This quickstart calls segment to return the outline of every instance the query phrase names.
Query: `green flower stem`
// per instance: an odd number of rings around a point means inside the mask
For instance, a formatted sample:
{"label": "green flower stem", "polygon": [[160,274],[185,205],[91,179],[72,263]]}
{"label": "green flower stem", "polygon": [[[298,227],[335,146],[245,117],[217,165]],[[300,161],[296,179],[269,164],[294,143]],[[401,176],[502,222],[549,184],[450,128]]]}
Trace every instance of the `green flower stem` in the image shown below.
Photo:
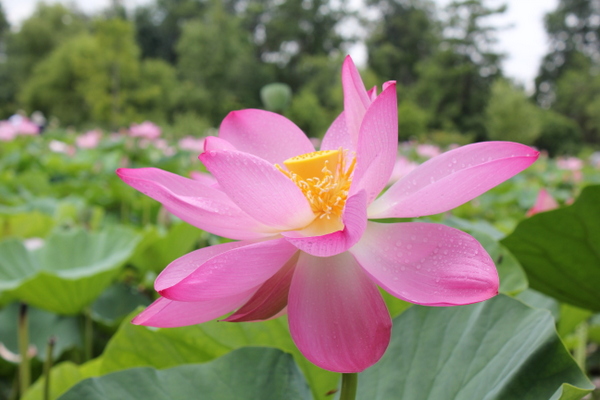
{"label": "green flower stem", "polygon": [[48,341],[46,352],[46,359],[44,365],[44,375],[45,379],[44,384],[44,393],[43,400],[50,400],[50,373],[52,366],[53,361],[52,358],[53,351],[56,340],[54,336],[51,336]]}
{"label": "green flower stem", "polygon": [[577,363],[580,367],[583,372],[586,373],[587,344],[588,336],[588,323],[584,321],[578,325],[576,329],[575,334],[577,338],[577,345],[574,351],[574,357]]}
{"label": "green flower stem", "polygon": [[18,341],[20,357],[19,372],[19,384],[20,382],[19,390],[21,397],[23,395],[30,385],[31,379],[31,375],[29,357],[28,353],[29,345],[28,319],[27,316],[27,305],[22,303],[20,306],[18,321]]}
{"label": "green flower stem", "polygon": [[342,373],[342,379],[341,392],[339,400],[354,400],[356,396],[358,379],[358,373]]}
{"label": "green flower stem", "polygon": [[93,323],[91,315],[91,309],[85,309],[84,316],[85,320],[84,324],[84,362],[91,360],[93,355]]}

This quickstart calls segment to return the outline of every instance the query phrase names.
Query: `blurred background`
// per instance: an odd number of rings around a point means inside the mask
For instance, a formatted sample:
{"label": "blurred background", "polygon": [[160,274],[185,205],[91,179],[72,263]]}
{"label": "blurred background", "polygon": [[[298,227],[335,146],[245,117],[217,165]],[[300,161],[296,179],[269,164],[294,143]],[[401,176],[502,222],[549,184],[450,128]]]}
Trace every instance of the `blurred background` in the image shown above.
{"label": "blurred background", "polygon": [[310,136],[320,138],[343,106],[339,73],[343,56],[352,53],[368,87],[393,79],[399,83],[399,139],[447,145],[483,140],[511,140],[537,146],[553,155],[591,153],[600,142],[600,41],[600,8],[597,0],[534,0],[525,2],[492,0],[350,0],[132,0],[53,2],[3,0],[0,9],[0,120],[19,113],[26,117],[37,111],[47,129],[100,129],[112,131],[148,120],[160,125],[166,137],[207,136],[231,109],[264,108],[287,115]]}

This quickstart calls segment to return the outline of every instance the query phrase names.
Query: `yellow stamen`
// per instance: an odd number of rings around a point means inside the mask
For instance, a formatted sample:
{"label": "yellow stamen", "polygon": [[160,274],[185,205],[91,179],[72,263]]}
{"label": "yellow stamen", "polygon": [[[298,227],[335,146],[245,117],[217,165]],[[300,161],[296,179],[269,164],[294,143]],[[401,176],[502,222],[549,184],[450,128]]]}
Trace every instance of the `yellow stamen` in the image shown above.
{"label": "yellow stamen", "polygon": [[344,227],[341,218],[348,195],[352,179],[355,163],[354,156],[347,167],[346,162],[347,156],[342,149],[313,152],[294,157],[284,161],[287,171],[276,165],[278,169],[294,182],[302,191],[309,202],[316,218],[310,225],[303,230],[307,235],[322,235],[340,230]]}

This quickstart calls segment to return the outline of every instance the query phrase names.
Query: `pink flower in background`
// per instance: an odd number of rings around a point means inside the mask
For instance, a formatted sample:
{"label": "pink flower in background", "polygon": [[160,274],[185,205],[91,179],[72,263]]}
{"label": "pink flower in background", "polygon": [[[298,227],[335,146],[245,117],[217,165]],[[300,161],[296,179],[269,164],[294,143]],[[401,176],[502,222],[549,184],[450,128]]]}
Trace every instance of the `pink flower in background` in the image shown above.
{"label": "pink flower in background", "polygon": [[580,170],[582,169],[584,164],[582,160],[576,157],[560,157],[556,159],[556,164],[559,169],[574,171]]}
{"label": "pink flower in background", "polygon": [[204,149],[204,144],[205,138],[196,138],[191,136],[187,136],[179,140],[178,145],[180,149],[190,151],[196,153],[201,153]]}
{"label": "pink flower in background", "polygon": [[558,168],[564,170],[571,171],[570,177],[573,182],[580,182],[583,180],[583,176],[582,171],[584,164],[583,160],[576,157],[560,157],[556,159],[556,164]]}
{"label": "pink flower in background", "polygon": [[98,130],[92,130],[80,135],[76,137],[76,146],[79,148],[91,149],[96,148],[99,144],[102,137],[102,132]]}
{"label": "pink flower in background", "polygon": [[10,122],[6,121],[0,121],[0,141],[10,141],[14,140],[17,135],[17,133],[14,127]]}
{"label": "pink flower in background", "polygon": [[316,151],[311,142],[296,125],[280,115],[262,110],[243,110],[230,113],[221,124],[218,137],[207,137],[200,159],[216,180],[216,186],[153,168],[116,170],[123,181],[162,203],[173,214],[199,228],[237,241],[198,249],[170,263],[155,281],[155,288],[162,296],[134,319],[133,323],[159,327],[174,327],[201,323],[235,311],[224,320],[235,322],[271,319],[287,312],[291,336],[301,352],[317,366],[336,372],[359,372],[378,361],[388,346],[392,322],[377,285],[404,301],[433,306],[463,305],[486,300],[498,293],[498,276],[492,259],[472,236],[441,224],[415,222],[387,224],[367,220],[371,218],[407,218],[440,213],[461,205],[528,167],[539,156],[535,150],[521,144],[505,142],[478,143],[449,151],[422,164],[377,197],[387,184],[394,167],[397,150],[397,108],[395,82],[387,82],[378,96],[375,87],[367,92],[351,59],[346,57],[342,70],[344,109],[325,134],[320,151]]}
{"label": "pink flower in background", "polygon": [[416,146],[416,150],[417,154],[421,157],[428,158],[432,158],[437,156],[442,153],[441,152],[440,148],[438,146],[429,144],[420,144]]}
{"label": "pink flower in background", "polygon": [[418,163],[411,161],[407,158],[401,155],[399,155],[396,159],[388,184],[392,184],[409,173],[413,170],[418,167]]}
{"label": "pink flower in background", "polygon": [[23,117],[17,120],[19,121],[14,124],[15,131],[19,134],[24,135],[35,135],[39,133],[40,127],[27,118]]}
{"label": "pink flower in background", "polygon": [[131,136],[136,137],[140,137],[152,140],[160,137],[161,133],[161,128],[149,121],[146,121],[141,124],[132,124],[129,130]]}
{"label": "pink flower in background", "polygon": [[552,210],[558,208],[559,206],[555,199],[548,193],[546,189],[541,189],[538,194],[536,201],[533,207],[527,211],[526,215],[529,217],[538,213]]}
{"label": "pink flower in background", "polygon": [[75,148],[72,146],[64,142],[56,140],[51,140],[49,143],[49,150],[55,153],[60,153],[72,156],[75,154]]}

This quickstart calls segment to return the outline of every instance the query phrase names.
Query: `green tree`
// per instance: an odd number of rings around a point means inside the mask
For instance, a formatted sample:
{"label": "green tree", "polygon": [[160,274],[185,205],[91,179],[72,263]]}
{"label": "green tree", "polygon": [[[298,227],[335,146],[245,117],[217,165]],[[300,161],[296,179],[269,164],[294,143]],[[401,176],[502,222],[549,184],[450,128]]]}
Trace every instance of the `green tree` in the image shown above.
{"label": "green tree", "polygon": [[136,40],[140,47],[143,58],[157,58],[162,59],[174,65],[177,61],[177,55],[176,46],[182,33],[182,29],[186,22],[203,16],[207,5],[207,0],[157,0],[153,3],[145,6],[139,7],[134,10],[134,18],[136,34]]}
{"label": "green tree", "polygon": [[368,64],[382,79],[395,80],[403,85],[408,86],[414,84],[418,78],[417,64],[433,54],[441,39],[440,25],[434,16],[435,9],[433,3],[427,0],[371,0],[367,3],[377,10],[379,16],[373,23],[374,28],[367,39]]}
{"label": "green tree", "polygon": [[22,85],[27,80],[35,65],[52,52],[57,46],[87,30],[87,21],[83,15],[61,4],[47,4],[40,1],[32,15],[23,22],[19,31],[8,36],[6,53],[12,78],[16,80],[18,85]]}
{"label": "green tree", "polygon": [[561,77],[571,69],[582,69],[586,63],[591,62],[597,66],[600,61],[600,8],[597,0],[559,0],[557,8],[545,16],[545,28],[550,40],[549,51],[542,61],[536,81],[536,98],[539,103],[548,107],[554,99],[556,86]]}
{"label": "green tree", "polygon": [[86,31],[87,23],[84,16],[60,4],[48,4],[40,2],[31,16],[23,22],[19,31],[14,33],[2,28],[4,19],[0,17],[0,46],[4,48],[5,59],[0,62],[0,114],[0,118],[5,117],[17,109],[17,95],[30,76],[35,66],[49,55],[60,44]]}
{"label": "green tree", "polygon": [[484,113],[491,91],[492,82],[501,75],[500,62],[503,56],[494,50],[496,28],[485,24],[485,18],[506,11],[504,6],[496,8],[487,7],[484,0],[453,1],[446,10],[449,18],[445,25],[446,36],[434,55],[424,60],[418,67],[420,79],[415,89],[417,102],[427,110],[432,117],[433,128],[451,131],[458,131],[464,134],[473,135],[479,140],[485,139]]}
{"label": "green tree", "polygon": [[4,10],[0,2],[0,119],[6,118],[10,113],[14,111],[13,97],[15,90],[13,83],[11,81],[7,64],[5,49],[6,47],[6,42],[5,38],[7,33],[9,32],[10,24],[6,18]]}
{"label": "green tree", "polygon": [[530,145],[534,143],[541,133],[540,109],[529,101],[523,90],[515,87],[510,83],[504,80],[500,79],[493,84],[491,97],[485,111],[485,125],[487,129],[489,139],[494,140],[504,140],[518,142]]}
{"label": "green tree", "polygon": [[213,2],[202,19],[190,21],[185,25],[180,39],[177,45],[178,61],[178,69],[182,78],[190,82],[200,90],[210,92],[210,100],[205,103],[200,111],[207,116],[216,126],[229,111],[240,108],[261,106],[259,94],[261,88],[266,84],[274,81],[268,70],[255,59],[250,34],[242,29],[239,18],[229,15],[220,2]]}
{"label": "green tree", "polygon": [[164,62],[147,60],[141,64],[139,55],[140,51],[135,42],[132,23],[119,19],[95,21],[93,33],[80,35],[62,44],[37,66],[20,95],[22,101],[29,110],[38,109],[49,115],[58,117],[62,123],[80,125],[89,122],[99,123],[113,129],[147,117],[157,120],[169,118],[177,83],[174,69]]}

